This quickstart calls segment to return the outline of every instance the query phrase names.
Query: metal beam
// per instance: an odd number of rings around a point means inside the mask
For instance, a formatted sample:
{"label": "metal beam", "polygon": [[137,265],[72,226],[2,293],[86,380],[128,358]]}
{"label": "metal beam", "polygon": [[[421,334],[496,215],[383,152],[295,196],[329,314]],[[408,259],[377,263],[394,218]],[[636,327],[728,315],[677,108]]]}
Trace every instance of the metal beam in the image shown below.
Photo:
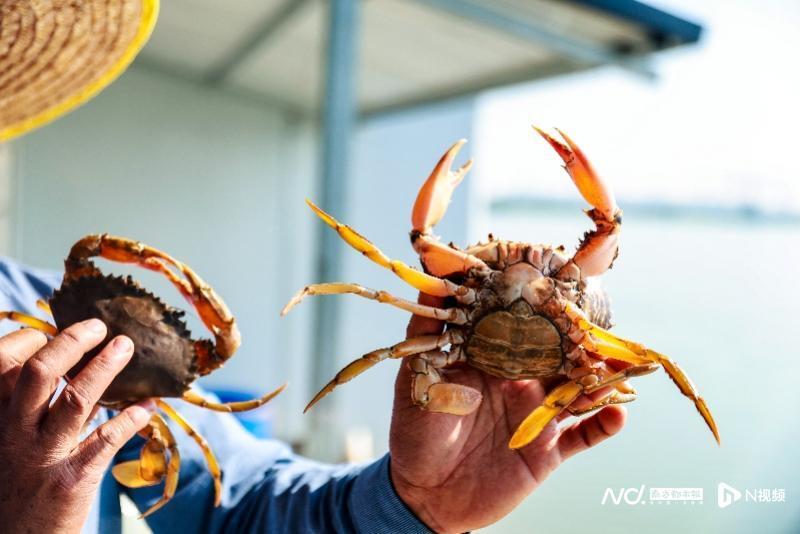
{"label": "metal beam", "polygon": [[220,85],[244,60],[276,34],[279,30],[308,0],[288,0],[276,10],[268,14],[266,18],[232,50],[215,65],[211,67],[204,77],[205,82],[211,85]]}
{"label": "metal beam", "polygon": [[[329,0],[329,20],[327,48],[327,68],[323,110],[320,199],[321,206],[333,213],[344,213],[351,146],[357,119],[357,107],[358,25],[360,0]],[[337,372],[338,310],[339,299],[332,298],[317,300],[312,379],[313,387],[318,387],[330,380]],[[335,399],[327,399],[313,410],[314,439],[311,444],[316,454],[335,458],[342,447],[341,434],[335,424]],[[340,277],[342,248],[337,234],[323,224],[317,224],[319,230],[316,281],[337,281]]]}
{"label": "metal beam", "polygon": [[588,65],[598,65],[609,64],[618,66],[652,80],[656,75],[644,59],[622,55],[605,47],[599,47],[592,43],[569,37],[557,32],[538,22],[517,18],[493,8],[491,3],[477,3],[470,0],[416,0],[424,4],[513,36],[545,46],[565,58]]}
{"label": "metal beam", "polygon": [[635,0],[573,0],[571,1],[613,16],[627,20],[646,28],[652,39],[668,43],[694,43],[698,41],[703,30],[699,24],[686,20],[667,12]]}

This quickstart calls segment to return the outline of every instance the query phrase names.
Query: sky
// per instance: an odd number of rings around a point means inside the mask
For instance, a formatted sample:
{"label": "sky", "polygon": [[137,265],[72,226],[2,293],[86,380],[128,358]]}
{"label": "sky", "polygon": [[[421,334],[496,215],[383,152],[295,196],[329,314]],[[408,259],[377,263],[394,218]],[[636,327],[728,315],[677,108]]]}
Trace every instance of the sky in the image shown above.
{"label": "sky", "polygon": [[800,121],[800,62],[795,55],[800,48],[800,2],[787,0],[743,1],[704,1],[676,0],[650,3],[700,23],[705,28],[699,44],[660,54],[652,61],[658,76],[653,82],[614,66],[491,92],[479,100],[475,147],[476,165],[474,173],[478,195],[491,199],[522,195],[578,200],[551,149],[529,129],[532,123],[549,128],[557,125],[578,142],[604,177],[613,184],[620,203],[648,202],[719,207],[749,207],[769,213],[800,213],[800,158],[796,157],[798,141],[797,126]]}

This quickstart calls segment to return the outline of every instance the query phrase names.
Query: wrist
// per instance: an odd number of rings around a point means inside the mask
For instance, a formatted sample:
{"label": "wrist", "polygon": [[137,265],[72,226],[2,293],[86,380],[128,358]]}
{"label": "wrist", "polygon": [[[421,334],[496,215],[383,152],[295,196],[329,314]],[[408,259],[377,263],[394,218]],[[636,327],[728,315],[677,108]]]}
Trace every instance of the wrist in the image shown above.
{"label": "wrist", "polygon": [[431,509],[432,502],[430,497],[431,493],[428,489],[417,486],[410,482],[403,474],[401,470],[395,467],[395,463],[390,461],[389,466],[390,481],[396,493],[405,506],[416,516],[419,521],[432,531],[437,533],[446,532],[447,530],[437,519]]}

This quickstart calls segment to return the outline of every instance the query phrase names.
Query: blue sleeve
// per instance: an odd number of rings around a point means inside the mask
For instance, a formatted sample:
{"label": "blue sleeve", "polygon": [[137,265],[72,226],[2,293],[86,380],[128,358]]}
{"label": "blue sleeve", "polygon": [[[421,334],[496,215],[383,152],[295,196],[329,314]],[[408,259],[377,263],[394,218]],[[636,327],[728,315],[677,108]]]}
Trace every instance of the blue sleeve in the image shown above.
{"label": "blue sleeve", "polygon": [[[399,499],[390,480],[388,455],[368,465],[355,466],[323,464],[294,455],[286,444],[272,440],[259,440],[248,433],[232,415],[211,412],[174,402],[212,446],[223,470],[223,493],[221,505],[215,509],[213,483],[197,445],[177,427],[171,424],[182,458],[179,486],[174,498],[163,508],[148,518],[148,523],[155,533],[290,532],[374,533],[379,532],[425,533],[430,532]],[[140,509],[145,510],[161,496],[163,485],[127,491]],[[119,454],[118,461],[135,459],[144,440],[136,438]]]}

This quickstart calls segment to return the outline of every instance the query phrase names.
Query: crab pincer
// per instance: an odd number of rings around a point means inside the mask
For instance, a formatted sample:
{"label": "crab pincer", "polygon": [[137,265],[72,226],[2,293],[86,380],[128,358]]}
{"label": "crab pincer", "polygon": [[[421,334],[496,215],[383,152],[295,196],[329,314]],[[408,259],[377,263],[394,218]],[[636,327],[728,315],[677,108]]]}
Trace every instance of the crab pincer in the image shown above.
{"label": "crab pincer", "polygon": [[564,162],[566,170],[581,195],[594,208],[586,212],[597,228],[587,233],[572,260],[584,276],[597,276],[609,269],[618,253],[618,236],[622,221],[622,212],[617,205],[613,191],[598,174],[577,144],[561,130],[556,129],[565,142],[560,141],[538,127],[533,126],[534,130],[540,134],[555,150]]}
{"label": "crab pincer", "polygon": [[421,262],[425,269],[435,275],[442,277],[453,274],[466,272],[473,268],[487,273],[490,269],[483,261],[473,256],[441,243],[438,238],[431,234],[433,227],[441,220],[445,213],[455,190],[472,167],[473,159],[469,160],[455,171],[452,170],[453,161],[467,140],[461,139],[451,146],[441,158],[421,188],[412,209],[412,229],[410,233],[412,245],[420,257]]}

